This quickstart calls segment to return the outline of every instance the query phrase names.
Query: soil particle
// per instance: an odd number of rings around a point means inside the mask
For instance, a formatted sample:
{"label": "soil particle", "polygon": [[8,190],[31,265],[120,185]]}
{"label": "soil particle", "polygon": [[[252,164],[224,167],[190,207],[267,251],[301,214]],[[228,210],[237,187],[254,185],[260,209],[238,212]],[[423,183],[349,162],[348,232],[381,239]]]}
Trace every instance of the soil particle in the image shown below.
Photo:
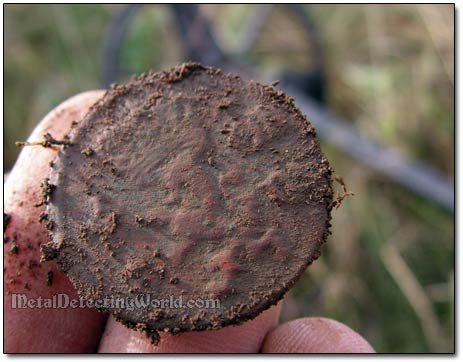
{"label": "soil particle", "polygon": [[88,157],[92,156],[94,153],[93,149],[89,148],[85,148],[80,152],[84,155]]}
{"label": "soil particle", "polygon": [[53,271],[49,270],[46,275],[46,284],[47,286],[51,286],[53,283],[53,278],[54,276]]}
{"label": "soil particle", "polygon": [[5,232],[11,220],[11,216],[8,214],[4,212],[3,215],[4,213],[4,220],[3,218],[4,224],[4,232]]}
{"label": "soil particle", "polygon": [[41,256],[40,260],[41,262],[46,261],[52,260],[52,259],[56,258],[57,254],[57,250],[52,241],[48,243],[40,245]]}
{"label": "soil particle", "polygon": [[48,215],[44,212],[42,212],[39,216],[39,220],[38,218],[39,223],[43,222],[44,221],[49,221],[48,219]]}
{"label": "soil particle", "polygon": [[13,239],[10,244],[9,249],[9,253],[11,254],[18,255],[19,251],[18,245],[16,240],[14,239]]}
{"label": "soil particle", "polygon": [[41,191],[42,201],[34,206],[39,207],[43,205],[47,205],[49,202],[52,194],[56,187],[54,184],[49,183],[49,179],[47,178],[42,181],[41,186]]}

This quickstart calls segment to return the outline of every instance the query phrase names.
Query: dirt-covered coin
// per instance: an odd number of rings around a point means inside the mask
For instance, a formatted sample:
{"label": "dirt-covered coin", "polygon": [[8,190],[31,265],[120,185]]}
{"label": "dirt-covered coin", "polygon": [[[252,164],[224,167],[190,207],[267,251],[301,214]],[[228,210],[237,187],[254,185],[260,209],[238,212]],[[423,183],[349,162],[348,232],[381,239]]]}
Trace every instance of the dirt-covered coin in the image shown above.
{"label": "dirt-covered coin", "polygon": [[186,63],[168,71],[144,74],[123,85],[114,85],[70,133],[69,140],[59,152],[44,187],[45,216],[53,240],[42,248],[44,259],[57,258],[58,265],[69,277],[82,297],[100,309],[110,311],[128,327],[144,330],[156,340],[158,331],[177,333],[194,330],[214,329],[251,319],[280,300],[309,264],[320,255],[320,247],[327,237],[333,197],[330,166],[322,153],[313,127],[294,105],[292,99],[274,88],[193,63]]}

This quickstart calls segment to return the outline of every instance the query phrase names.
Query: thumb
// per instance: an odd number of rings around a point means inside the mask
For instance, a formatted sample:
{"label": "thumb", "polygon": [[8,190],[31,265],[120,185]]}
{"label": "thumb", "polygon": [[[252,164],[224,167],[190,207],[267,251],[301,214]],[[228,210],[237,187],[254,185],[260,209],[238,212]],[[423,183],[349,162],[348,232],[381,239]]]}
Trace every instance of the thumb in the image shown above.
{"label": "thumb", "polygon": [[302,318],[291,321],[281,325],[274,329],[267,335],[261,351],[267,353],[374,353],[373,349],[365,339],[347,326],[335,320],[324,318],[315,318]]}
{"label": "thumb", "polygon": [[238,326],[230,326],[217,330],[187,332],[176,336],[166,333],[160,332],[161,339],[157,346],[152,345],[149,340],[142,332],[131,330],[116,321],[111,317],[108,321],[105,332],[100,343],[99,352],[102,353],[228,353],[255,353],[259,352],[262,343],[268,331],[278,323],[281,306],[281,302],[267,310],[254,319]]}

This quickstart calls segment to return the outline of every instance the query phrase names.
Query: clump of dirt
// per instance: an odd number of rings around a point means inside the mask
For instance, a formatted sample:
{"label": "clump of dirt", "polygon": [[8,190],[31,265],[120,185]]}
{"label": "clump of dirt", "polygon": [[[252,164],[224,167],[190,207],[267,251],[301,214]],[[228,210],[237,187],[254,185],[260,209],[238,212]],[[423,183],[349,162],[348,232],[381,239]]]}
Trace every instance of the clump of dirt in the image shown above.
{"label": "clump of dirt", "polygon": [[47,286],[51,286],[53,283],[53,275],[54,277],[53,270],[52,272],[51,270],[47,272],[46,277],[46,284]]}
{"label": "clump of dirt", "polygon": [[145,74],[122,85],[114,85],[77,126],[73,126],[65,146],[58,153],[44,187],[46,214],[40,217],[49,223],[51,241],[42,248],[42,259],[56,258],[59,268],[67,274],[82,297],[91,302],[116,297],[129,303],[141,295],[148,302],[142,307],[127,308],[127,304],[100,306],[100,310],[109,311],[128,327],[145,330],[155,344],[158,339],[157,331],[176,333],[195,330],[215,329],[249,320],[279,301],[311,262],[319,257],[321,247],[329,233],[330,212],[333,206],[332,171],[320,148],[314,128],[287,95],[269,85],[264,85],[194,63],[185,63],[171,70]]}
{"label": "clump of dirt", "polygon": [[3,216],[4,226],[4,234],[11,220],[11,216],[8,214],[4,212],[3,214],[4,218]]}
{"label": "clump of dirt", "polygon": [[19,251],[18,245],[16,240],[14,239],[13,239],[10,244],[9,247],[9,253],[12,254],[18,255]]}

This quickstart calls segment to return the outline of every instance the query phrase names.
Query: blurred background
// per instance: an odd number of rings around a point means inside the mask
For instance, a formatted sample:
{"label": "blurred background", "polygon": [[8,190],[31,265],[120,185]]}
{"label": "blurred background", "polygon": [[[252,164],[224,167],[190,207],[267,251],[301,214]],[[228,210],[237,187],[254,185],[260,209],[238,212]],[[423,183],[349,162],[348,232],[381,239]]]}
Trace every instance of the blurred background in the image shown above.
{"label": "blurred background", "polygon": [[43,116],[57,104],[76,93],[105,86],[150,69],[159,70],[189,59],[197,60],[241,73],[246,77],[266,82],[281,80],[280,86],[294,96],[297,103],[318,129],[323,149],[336,173],[344,178],[349,190],[355,193],[333,212],[333,233],[324,248],[322,257],[309,268],[285,299],[282,321],[305,316],[323,316],[338,319],[364,335],[378,352],[454,352],[454,146],[455,134],[454,103],[454,5],[175,5],[4,5],[4,174],[12,167],[18,153],[13,141],[23,140]]}

